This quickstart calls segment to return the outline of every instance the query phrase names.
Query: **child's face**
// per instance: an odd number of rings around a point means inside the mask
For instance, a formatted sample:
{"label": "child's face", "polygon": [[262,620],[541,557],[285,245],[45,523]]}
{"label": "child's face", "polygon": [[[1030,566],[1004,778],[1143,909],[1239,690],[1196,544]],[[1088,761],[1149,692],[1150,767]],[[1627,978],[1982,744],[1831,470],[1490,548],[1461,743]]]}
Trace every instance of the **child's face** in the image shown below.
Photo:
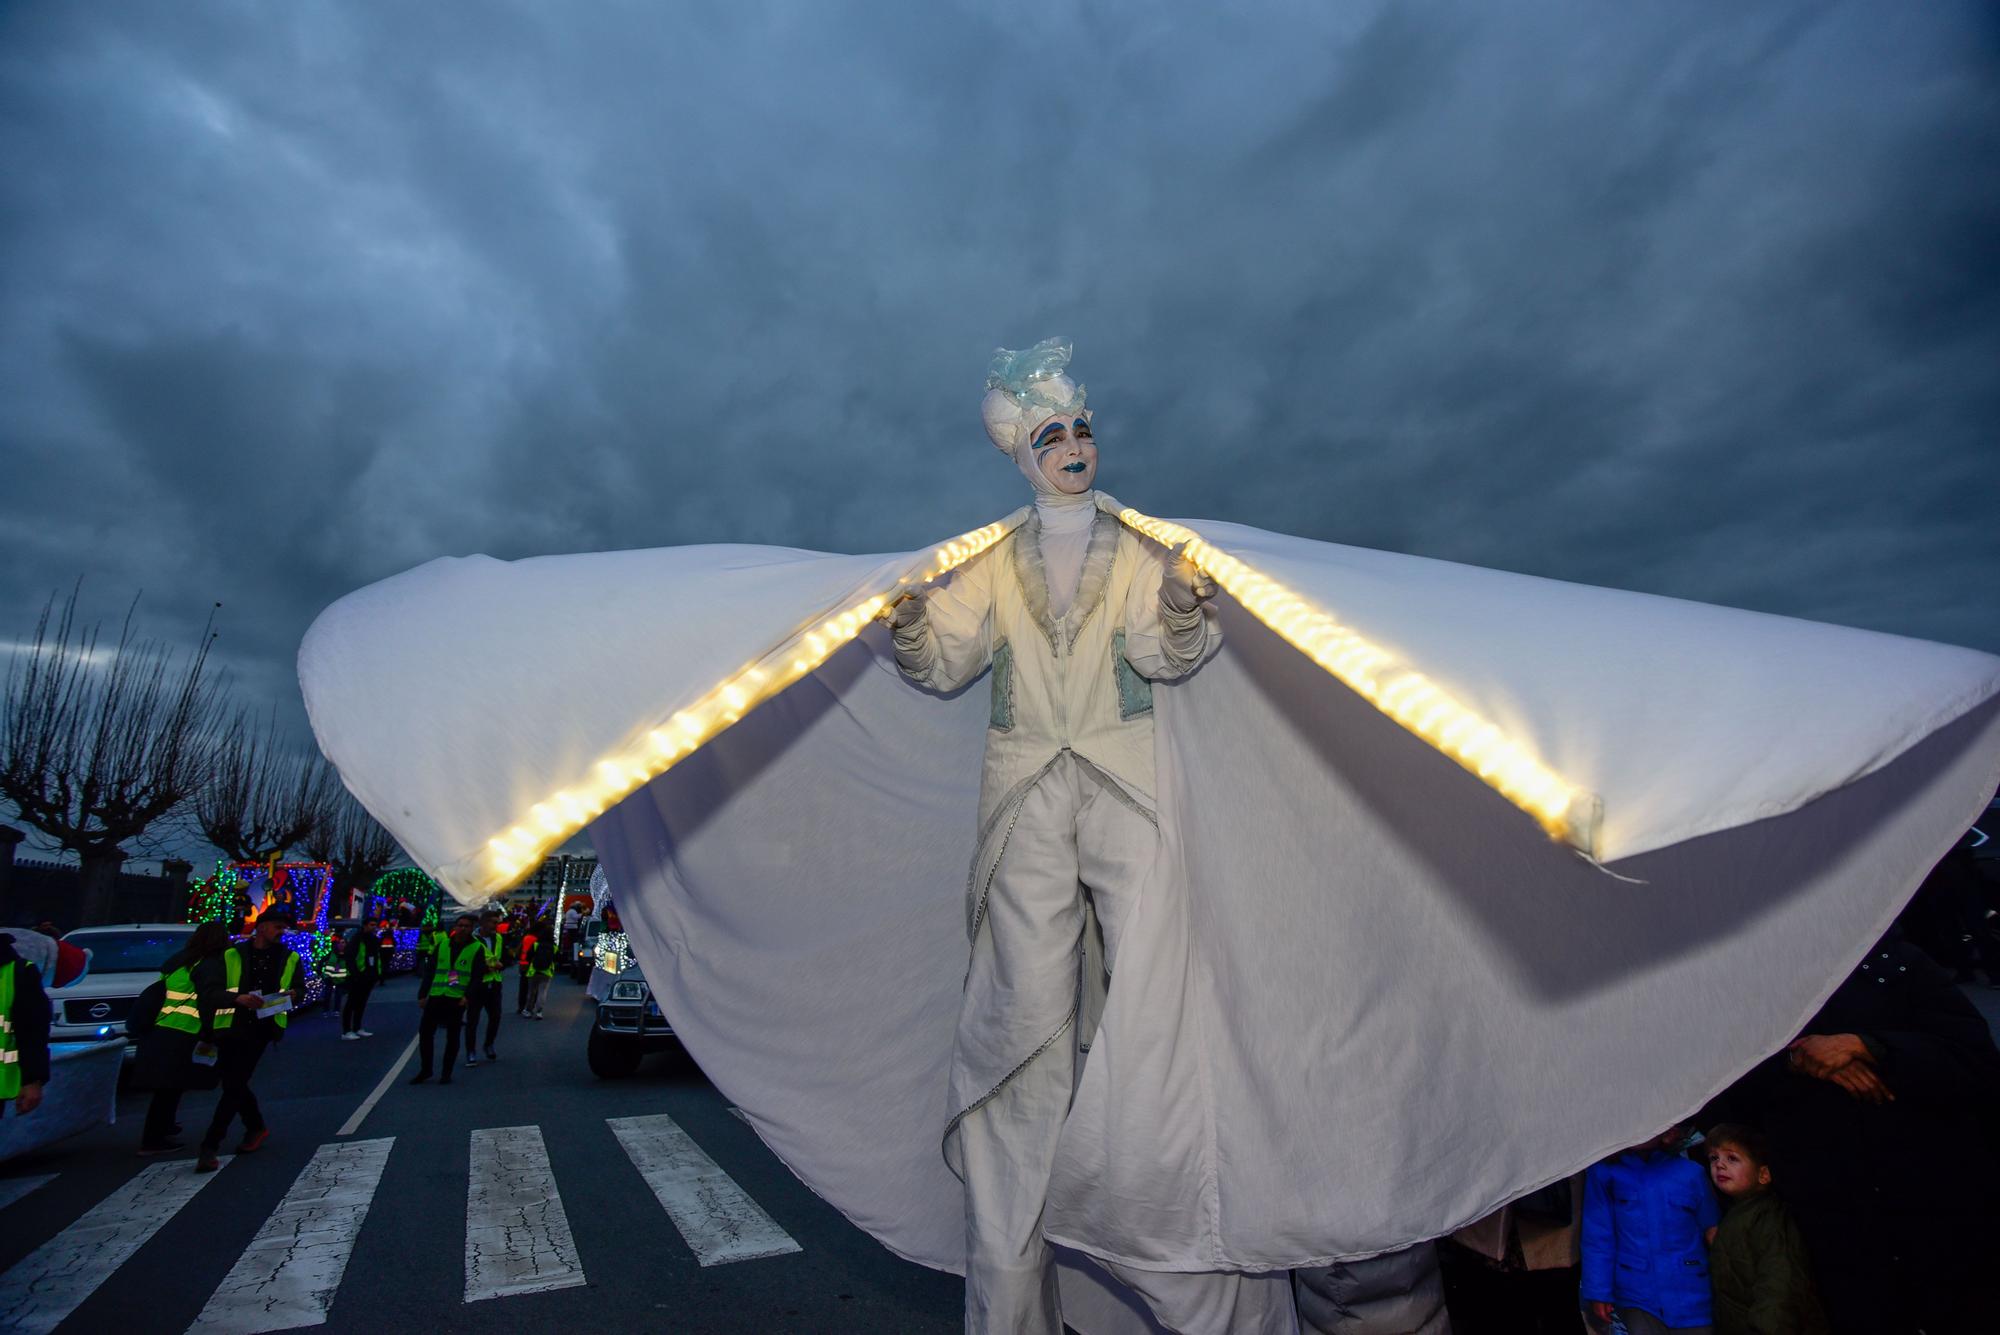
{"label": "child's face", "polygon": [[1769,1168],[1754,1162],[1737,1146],[1726,1142],[1710,1148],[1709,1167],[1711,1179],[1717,1191],[1727,1197],[1736,1198],[1768,1188],[1772,1180]]}

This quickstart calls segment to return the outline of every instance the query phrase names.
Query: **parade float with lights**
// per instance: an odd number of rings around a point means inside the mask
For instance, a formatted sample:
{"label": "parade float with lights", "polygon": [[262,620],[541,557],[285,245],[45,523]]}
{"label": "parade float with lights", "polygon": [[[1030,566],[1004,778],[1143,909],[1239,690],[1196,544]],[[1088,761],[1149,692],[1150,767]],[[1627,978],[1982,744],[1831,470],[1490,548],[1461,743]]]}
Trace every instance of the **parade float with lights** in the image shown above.
{"label": "parade float with lights", "polygon": [[330,967],[338,973],[338,942],[328,923],[334,871],[327,863],[284,860],[280,852],[264,861],[221,862],[212,874],[190,886],[187,916],[189,922],[220,921],[242,929],[237,938],[242,940],[262,914],[280,906],[292,914],[295,926],[281,935],[283,943],[298,954],[304,969],[305,1006],[309,1008],[325,999]]}
{"label": "parade float with lights", "polygon": [[[1159,519],[1096,492],[1096,506],[1155,553],[1184,556],[1215,582],[1224,649],[1189,677],[1153,691],[1161,846],[1108,989],[1058,1151],[1045,1232],[1081,1253],[1166,1269],[1280,1269],[1381,1252],[1439,1235],[1658,1130],[1791,1038],[1980,810],[2000,779],[2000,659],[1950,646],[1280,534],[1218,519]],[[797,1174],[901,1255],[949,1269],[963,1265],[962,1189],[937,1151],[971,924],[968,879],[987,731],[1005,724],[981,687],[928,697],[899,676],[881,614],[912,588],[944,587],[1015,534],[1030,508],[918,552],[857,557],[770,546],[699,546],[528,559],[444,558],[346,596],[320,615],[300,651],[301,682],[318,741],[357,797],[456,899],[474,905],[502,893],[551,849],[586,831],[617,891],[627,943],[683,1043]],[[522,650],[552,640],[586,647],[554,659]],[[1139,473],[1144,446],[1105,458]]]}

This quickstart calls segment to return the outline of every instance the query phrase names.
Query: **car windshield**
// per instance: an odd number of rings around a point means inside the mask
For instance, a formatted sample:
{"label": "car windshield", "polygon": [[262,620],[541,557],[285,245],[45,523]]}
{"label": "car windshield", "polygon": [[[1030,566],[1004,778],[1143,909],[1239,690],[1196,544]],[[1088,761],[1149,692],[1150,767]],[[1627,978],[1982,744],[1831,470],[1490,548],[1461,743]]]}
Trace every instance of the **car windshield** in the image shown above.
{"label": "car windshield", "polygon": [[70,934],[66,939],[72,944],[92,951],[89,972],[93,974],[144,972],[156,973],[168,958],[187,944],[191,930],[157,930],[97,931]]}

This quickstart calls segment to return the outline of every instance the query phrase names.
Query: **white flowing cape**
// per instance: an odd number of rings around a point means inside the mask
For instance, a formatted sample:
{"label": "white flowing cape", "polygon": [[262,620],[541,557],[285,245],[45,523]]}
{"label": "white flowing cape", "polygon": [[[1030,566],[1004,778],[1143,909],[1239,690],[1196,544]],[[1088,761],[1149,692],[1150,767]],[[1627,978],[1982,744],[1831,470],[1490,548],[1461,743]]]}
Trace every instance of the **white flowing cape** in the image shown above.
{"label": "white flowing cape", "polygon": [[[1125,944],[1061,1146],[1046,1230],[1076,1250],[1162,1269],[1268,1269],[1363,1256],[1442,1234],[1684,1116],[1797,1031],[1981,810],[2000,779],[2000,659],[1956,647],[1188,520],[1205,540],[1402,657],[1602,805],[1594,865],[1224,597],[1225,649],[1190,680],[1156,690],[1162,859]],[[968,951],[962,907],[988,708],[983,684],[941,701],[899,678],[878,623],[589,824],[639,961],[692,1056],[803,1181],[903,1257],[962,1268],[961,1189],[941,1158],[947,1064]],[[315,733],[351,789],[417,860],[465,899],[488,890],[468,873],[490,840],[788,636],[884,588],[924,556],[854,557],[764,547],[711,546],[505,561],[440,559],[341,599],[308,632],[299,666]]]}

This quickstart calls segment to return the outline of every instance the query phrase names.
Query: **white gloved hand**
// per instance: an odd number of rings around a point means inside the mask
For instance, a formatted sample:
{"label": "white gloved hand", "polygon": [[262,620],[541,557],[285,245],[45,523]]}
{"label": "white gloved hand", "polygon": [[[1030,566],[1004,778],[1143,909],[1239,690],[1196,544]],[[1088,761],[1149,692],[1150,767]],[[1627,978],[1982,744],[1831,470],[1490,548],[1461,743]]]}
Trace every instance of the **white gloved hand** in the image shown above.
{"label": "white gloved hand", "polygon": [[925,620],[927,613],[924,591],[920,589],[912,589],[882,615],[888,622],[892,630],[902,630],[916,625]]}
{"label": "white gloved hand", "polygon": [[1161,606],[1169,612],[1184,616],[1193,612],[1202,604],[1215,596],[1217,587],[1212,578],[1183,553],[1163,578],[1160,591]]}

